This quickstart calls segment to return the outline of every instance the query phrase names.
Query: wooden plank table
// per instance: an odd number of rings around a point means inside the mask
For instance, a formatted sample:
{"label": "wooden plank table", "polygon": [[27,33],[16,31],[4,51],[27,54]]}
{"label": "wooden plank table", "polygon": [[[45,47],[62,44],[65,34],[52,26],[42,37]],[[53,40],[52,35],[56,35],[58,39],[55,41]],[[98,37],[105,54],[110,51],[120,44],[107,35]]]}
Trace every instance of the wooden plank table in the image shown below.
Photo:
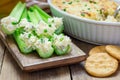
{"label": "wooden plank table", "polygon": [[[26,72],[22,71],[16,62],[8,51],[4,45],[1,41],[0,39],[0,80],[120,80],[120,67],[115,74],[109,77],[105,78],[96,78],[91,76],[87,74],[85,70],[83,64],[85,63],[83,62],[75,64],[62,67],[60,67],[49,69],[37,71],[28,73],[29,72]],[[90,49],[94,47],[95,46],[97,45],[94,45],[90,44],[74,39],[73,38],[73,42],[80,48],[85,52],[88,53]]]}

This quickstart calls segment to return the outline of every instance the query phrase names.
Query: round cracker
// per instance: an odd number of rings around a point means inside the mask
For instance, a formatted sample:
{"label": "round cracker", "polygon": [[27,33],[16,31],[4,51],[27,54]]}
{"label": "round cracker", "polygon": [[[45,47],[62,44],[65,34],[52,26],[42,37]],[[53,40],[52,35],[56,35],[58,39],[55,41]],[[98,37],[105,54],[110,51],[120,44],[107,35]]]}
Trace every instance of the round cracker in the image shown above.
{"label": "round cracker", "polygon": [[120,60],[120,47],[119,46],[111,45],[107,45],[106,47],[106,51],[112,56],[117,59]]}
{"label": "round cracker", "polygon": [[89,55],[95,54],[98,53],[106,53],[108,51],[105,50],[105,46],[97,46],[93,48],[89,51]]}
{"label": "round cracker", "polygon": [[98,77],[104,77],[112,75],[117,69],[118,67],[118,61],[114,58],[108,54],[106,53],[96,53],[98,54],[94,54],[88,57],[85,63],[85,68],[87,72],[91,75]]}

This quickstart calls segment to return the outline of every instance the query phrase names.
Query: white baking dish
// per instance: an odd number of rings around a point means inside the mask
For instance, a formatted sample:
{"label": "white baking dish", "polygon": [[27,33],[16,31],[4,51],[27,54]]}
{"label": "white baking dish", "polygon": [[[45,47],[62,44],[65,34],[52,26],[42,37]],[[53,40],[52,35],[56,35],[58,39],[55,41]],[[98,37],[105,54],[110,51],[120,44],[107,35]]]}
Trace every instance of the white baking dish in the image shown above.
{"label": "white baking dish", "polygon": [[[48,0],[48,2],[50,6],[51,11],[53,15],[53,16],[62,17],[63,17],[65,29],[65,32],[69,35],[80,40],[85,41],[90,43],[99,44],[111,44],[120,45],[120,22],[110,22],[100,21],[96,21],[94,20],[81,18],[74,15],[72,15],[63,11],[56,7],[50,2],[53,0]],[[115,1],[119,3],[120,3],[120,0],[113,0]]]}

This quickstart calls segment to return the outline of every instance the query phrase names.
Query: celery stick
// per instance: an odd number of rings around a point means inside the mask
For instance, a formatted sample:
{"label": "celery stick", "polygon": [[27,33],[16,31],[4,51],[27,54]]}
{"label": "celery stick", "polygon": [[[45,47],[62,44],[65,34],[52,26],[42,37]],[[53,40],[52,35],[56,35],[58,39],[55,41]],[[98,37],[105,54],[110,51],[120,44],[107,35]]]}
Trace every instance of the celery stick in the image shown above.
{"label": "celery stick", "polygon": [[25,4],[26,6],[25,2],[23,5],[20,1],[15,7],[10,14],[10,16],[14,17],[19,21],[25,8]]}
{"label": "celery stick", "polygon": [[45,51],[39,48],[37,49],[36,50],[41,58],[48,58],[52,56],[54,51],[54,49],[52,47],[48,50],[50,51]]}
{"label": "celery stick", "polygon": [[34,11],[34,7],[32,5],[31,7],[30,5],[29,10],[33,12]]}
{"label": "celery stick", "polygon": [[21,19],[29,17],[27,15],[27,9],[25,8],[21,17]]}
{"label": "celery stick", "polygon": [[63,31],[64,30],[64,26],[62,25],[57,29],[55,31],[56,34],[61,34]]}
{"label": "celery stick", "polygon": [[33,11],[28,11],[28,15],[31,21],[34,25],[38,24],[39,21],[42,20],[42,19],[37,10],[34,9]]}
{"label": "celery stick", "polygon": [[[22,28],[18,28],[13,34],[13,36],[20,50],[23,54],[27,54],[33,51],[34,50],[30,47],[29,49],[28,47],[25,43],[20,37],[20,33],[21,35],[24,31],[24,29]],[[25,8],[21,17],[21,19],[26,18],[27,18],[28,14],[27,16],[27,9]]]}
{"label": "celery stick", "polygon": [[16,16],[19,21],[21,17],[23,12],[24,12],[25,6],[26,8],[25,4],[23,4],[20,9],[15,16]]}
{"label": "celery stick", "polygon": [[33,6],[35,10],[36,8],[37,10],[39,13],[39,14],[45,22],[48,22],[48,18],[51,18],[51,16],[50,16],[40,8],[36,5]]}
{"label": "celery stick", "polygon": [[[32,22],[32,23],[36,25],[36,23],[37,25],[39,21],[42,20],[42,19],[38,11],[32,7],[30,7],[31,11],[30,13],[30,11],[28,12],[30,19]],[[47,58],[51,56],[52,56],[52,55],[54,51],[53,46],[52,48],[52,44],[50,48],[48,45],[48,49],[44,49],[44,50],[40,48],[36,48],[37,53],[38,53],[41,58]],[[45,42],[44,39],[46,36],[41,35],[41,37],[39,36],[42,42],[43,41],[42,45],[43,44],[47,45],[45,44],[46,40]],[[41,25],[41,27],[42,27],[42,26]],[[37,36],[37,35],[36,34],[36,36]],[[43,37],[44,37],[44,38],[43,39]]]}
{"label": "celery stick", "polygon": [[59,48],[55,45],[53,45],[53,49],[54,48],[56,54],[59,55],[64,55],[70,52],[71,50],[71,46],[69,45],[63,48]]}
{"label": "celery stick", "polygon": [[35,12],[28,11],[28,15],[30,19],[30,20],[34,25],[38,24],[38,20],[34,13]]}
{"label": "celery stick", "polygon": [[[36,5],[32,6],[35,8],[30,8],[35,10],[36,9],[39,14],[45,22],[49,24],[48,22],[48,18],[53,18],[50,16],[40,8],[38,8],[40,7]],[[56,34],[59,34],[63,32],[64,28],[64,26],[62,25],[58,27],[55,31]]]}
{"label": "celery stick", "polygon": [[35,17],[36,17],[38,21],[42,20],[42,18],[37,10],[32,6],[28,9],[31,9],[29,10],[33,12]]}
{"label": "celery stick", "polygon": [[6,18],[1,19],[1,23],[3,32],[4,32],[9,35],[13,33],[16,29],[17,28],[17,24],[18,24],[20,19],[25,7],[25,4],[23,4],[20,2],[19,2],[12,11],[9,16],[5,17]]}
{"label": "celery stick", "polygon": [[13,9],[10,14],[13,18],[14,17],[16,13],[20,8],[22,5],[21,1],[20,3],[19,1],[17,4]]}
{"label": "celery stick", "polygon": [[36,9],[34,9],[34,13],[38,20],[38,21],[42,20],[42,18]]}
{"label": "celery stick", "polygon": [[17,44],[19,48],[22,53],[27,54],[31,52],[32,52],[33,49],[32,48],[28,48],[24,41],[21,40],[20,35],[23,31],[23,30],[24,29],[20,28],[16,30],[13,35],[15,40],[16,40]]}
{"label": "celery stick", "polygon": [[37,9],[38,9],[38,10],[41,14],[47,18],[51,18],[51,16],[50,16],[39,7],[40,6],[34,5],[33,7]]}

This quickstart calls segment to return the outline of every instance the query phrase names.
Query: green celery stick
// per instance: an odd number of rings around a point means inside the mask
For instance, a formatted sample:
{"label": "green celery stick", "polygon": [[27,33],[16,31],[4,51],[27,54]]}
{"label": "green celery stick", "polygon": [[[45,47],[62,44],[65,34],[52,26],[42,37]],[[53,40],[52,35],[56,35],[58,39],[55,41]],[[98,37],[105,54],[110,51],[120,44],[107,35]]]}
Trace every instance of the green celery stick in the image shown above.
{"label": "green celery stick", "polygon": [[[50,16],[39,7],[40,6],[35,5],[32,7],[35,7],[30,9],[32,10],[36,9],[39,14],[46,23],[48,23],[48,18],[53,18]],[[62,25],[58,27],[59,28],[55,30],[55,33],[58,34],[62,33],[64,29],[64,26]]]}
{"label": "green celery stick", "polygon": [[37,10],[35,8],[34,12],[36,17],[37,17],[38,21],[42,20],[42,18],[39,14]]}
{"label": "green celery stick", "polygon": [[29,17],[27,15],[27,9],[25,8],[22,14],[21,19]]}
{"label": "green celery stick", "polygon": [[[28,14],[30,18],[30,20],[31,20],[33,24],[38,24],[39,21],[42,20],[42,19],[37,10],[32,7],[29,9],[33,9],[29,11]],[[41,58],[47,58],[51,57],[54,51],[53,47],[52,46],[51,44],[51,48],[50,46],[49,50],[43,50],[39,48],[36,48],[37,53],[38,53]],[[41,35],[43,37],[40,37],[41,40],[45,40],[44,39],[45,36]],[[41,25],[41,27],[42,27],[42,26]],[[43,42],[44,42],[45,41],[43,41]]]}
{"label": "green celery stick", "polygon": [[50,16],[39,7],[40,6],[35,5],[33,6],[35,10],[35,7],[39,13],[39,14],[45,22],[48,22],[48,18],[53,18]]}
{"label": "green celery stick", "polygon": [[[36,25],[37,24],[38,24],[41,19],[43,21],[37,10],[33,8],[32,13],[30,10],[28,13],[29,16],[31,21],[34,25],[35,27]],[[51,38],[51,35],[43,33],[43,34],[38,35],[36,34],[39,38],[44,37]],[[41,25],[41,27],[42,27],[42,26]]]}
{"label": "green celery stick", "polygon": [[29,10],[33,12],[34,11],[34,7],[32,5],[31,7],[30,5]]}
{"label": "green celery stick", "polygon": [[[32,48],[28,48],[24,41],[20,38],[20,34],[24,32],[23,28],[18,28],[13,34],[13,36],[20,50],[23,54],[27,54],[33,51],[33,49]],[[21,19],[26,18],[26,20],[28,15],[27,14],[27,9],[25,8],[21,16]]]}
{"label": "green celery stick", "polygon": [[25,4],[26,6],[25,2],[23,5],[20,1],[15,7],[10,14],[10,16],[14,17],[19,21],[25,8]]}
{"label": "green celery stick", "polygon": [[[46,48],[40,49],[42,48],[36,48],[36,50],[38,53],[40,57],[44,58],[48,58],[52,56],[54,51],[54,48],[52,47],[52,43],[51,46],[50,46]],[[41,42],[40,42],[43,46],[43,44],[47,46],[46,43],[45,38],[40,38],[40,39]],[[49,41],[49,42],[53,43],[50,41]]]}
{"label": "green celery stick", "polygon": [[36,17],[34,12],[28,11],[28,15],[30,19],[30,20],[34,25],[38,24],[39,21],[37,17]]}
{"label": "green celery stick", "polygon": [[20,3],[19,1],[17,4],[13,9],[10,14],[13,18],[14,17],[16,13],[20,8],[22,5],[21,1]]}
{"label": "green celery stick", "polygon": [[47,58],[51,57],[54,51],[54,49],[52,48],[48,51],[45,52],[38,48],[38,49],[35,50],[38,52],[39,56],[43,58]]}
{"label": "green celery stick", "polygon": [[[36,19],[37,21],[36,20],[37,24],[41,19],[42,21],[42,18],[37,10],[32,6],[29,8],[32,13],[33,11],[34,16],[34,18],[32,14],[29,15],[30,18],[31,16],[31,20],[32,20]],[[33,23],[35,24],[34,21]]]}
{"label": "green celery stick", "polygon": [[33,7],[39,10],[40,13],[47,18],[51,18],[51,16],[50,16],[39,7],[40,6],[34,5]]}
{"label": "green celery stick", "polygon": [[56,35],[57,34],[61,34],[63,31],[64,30],[64,26],[62,25],[59,27],[57,27],[59,28],[55,30]]}
{"label": "green celery stick", "polygon": [[[59,55],[63,55],[69,53],[71,50],[71,45],[69,44],[65,45],[64,42],[65,44],[64,40],[66,39],[66,42],[70,42],[72,41],[68,38],[66,38],[68,37],[63,34],[58,35],[54,34],[56,35],[53,35],[52,41],[53,43],[53,47],[55,51],[56,54]],[[57,45],[60,43],[61,43],[61,45]],[[56,43],[57,43],[57,44],[56,45]]]}
{"label": "green celery stick", "polygon": [[63,47],[59,48],[57,46],[53,45],[53,47],[55,51],[56,54],[59,55],[64,55],[70,52],[71,50],[71,46],[69,44],[67,47],[61,48]]}
{"label": "green celery stick", "polygon": [[14,33],[13,36],[16,41],[19,48],[22,53],[27,54],[31,52],[32,52],[33,49],[32,48],[28,48],[24,41],[21,40],[20,35],[24,30],[21,28],[17,29]]}
{"label": "green celery stick", "polygon": [[32,6],[29,8],[30,11],[34,13],[34,14],[38,20],[42,20],[42,18],[37,10]]}
{"label": "green celery stick", "polygon": [[[13,29],[14,27],[15,29],[11,30],[8,29],[6,25],[5,27],[3,23],[2,25],[2,28],[3,32],[4,32],[9,35],[13,33],[14,33],[15,30],[16,28],[16,24],[18,24],[20,19],[25,7],[25,4],[23,4],[20,2],[18,2],[18,3],[14,8],[10,14],[9,16],[13,17],[17,19],[17,21],[13,21],[13,23],[12,20],[10,24],[7,25],[11,25],[12,24],[13,25]],[[4,19],[4,18],[3,17],[3,19]]]}

